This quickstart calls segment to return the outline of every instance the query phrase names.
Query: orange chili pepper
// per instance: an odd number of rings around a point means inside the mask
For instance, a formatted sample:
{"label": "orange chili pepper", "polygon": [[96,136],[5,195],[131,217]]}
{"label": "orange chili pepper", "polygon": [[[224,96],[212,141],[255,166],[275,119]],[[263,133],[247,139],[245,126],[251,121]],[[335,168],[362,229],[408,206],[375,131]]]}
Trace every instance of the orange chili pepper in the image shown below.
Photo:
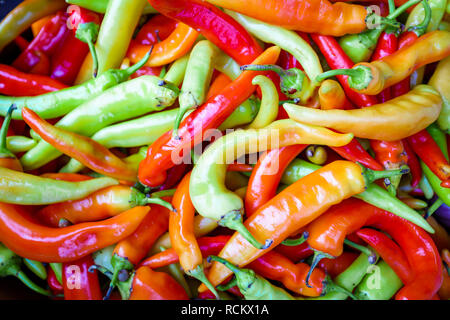
{"label": "orange chili pepper", "polygon": [[[149,66],[152,67],[165,65],[174,61],[189,52],[195,42],[199,33],[185,24],[179,23],[173,32],[164,40],[158,43],[154,44],[153,50],[151,55],[145,66]],[[143,45],[137,42],[132,41],[128,50],[127,56],[133,64],[134,64],[141,60],[149,51],[151,46],[149,45]]]}
{"label": "orange chili pepper", "polygon": [[214,80],[211,85],[210,84],[209,90],[206,96],[206,100],[207,100],[211,97],[221,93],[219,92],[233,81],[225,74],[221,72]]}
{"label": "orange chili pepper", "polygon": [[338,82],[334,80],[327,79],[321,83],[318,93],[319,97],[320,107],[325,110],[332,109],[351,109],[354,107],[351,103],[347,98],[342,88]]}
{"label": "orange chili pepper", "polygon": [[140,267],[134,275],[129,300],[189,300],[189,298],[183,287],[179,284],[169,275],[163,272],[156,272],[148,267]]}
{"label": "orange chili pepper", "polygon": [[93,179],[93,177],[75,173],[45,173],[41,175],[41,177],[53,179],[57,180],[70,181],[75,182],[88,180]]}
{"label": "orange chili pepper", "polygon": [[148,207],[136,207],[117,216],[100,222],[85,223],[61,228],[51,228],[40,225],[32,221],[23,207],[4,203],[0,203],[0,241],[17,254],[28,259],[45,262],[59,262],[74,261],[91,253],[115,243],[127,237],[134,232],[149,211]]}

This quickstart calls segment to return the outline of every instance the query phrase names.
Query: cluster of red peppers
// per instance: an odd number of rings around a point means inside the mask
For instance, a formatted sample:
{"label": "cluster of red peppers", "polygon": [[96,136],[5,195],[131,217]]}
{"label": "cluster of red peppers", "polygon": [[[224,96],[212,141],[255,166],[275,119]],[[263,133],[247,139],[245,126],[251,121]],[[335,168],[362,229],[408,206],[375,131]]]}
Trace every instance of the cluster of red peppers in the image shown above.
{"label": "cluster of red peppers", "polygon": [[[124,0],[25,0],[0,20],[0,54],[0,87],[0,277],[17,276],[29,289],[54,299],[77,300],[123,299],[132,300],[242,299],[251,300],[450,300],[450,56],[450,11],[446,0],[351,1],[305,0],[137,0],[132,3]],[[367,285],[376,276],[381,287]]]}

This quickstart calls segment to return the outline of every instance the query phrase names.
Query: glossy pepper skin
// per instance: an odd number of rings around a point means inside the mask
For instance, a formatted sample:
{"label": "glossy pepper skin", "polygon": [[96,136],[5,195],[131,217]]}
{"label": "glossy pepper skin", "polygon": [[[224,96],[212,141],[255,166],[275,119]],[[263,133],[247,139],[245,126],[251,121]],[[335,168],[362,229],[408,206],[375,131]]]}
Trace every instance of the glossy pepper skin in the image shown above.
{"label": "glossy pepper skin", "polygon": [[[361,167],[349,161],[336,161],[304,177],[285,189],[260,208],[244,222],[245,227],[258,239],[273,239],[273,246],[277,245],[299,229],[318,217],[332,205],[340,202],[344,199],[364,191],[367,182],[363,178]],[[235,233],[219,255],[225,259],[232,261],[240,266],[244,266],[258,258],[270,249],[260,250],[249,244],[239,233]],[[218,285],[231,274],[220,265],[213,263],[208,276],[212,284]]]}
{"label": "glossy pepper skin", "polygon": [[177,25],[177,21],[170,18],[162,14],[156,14],[149,19],[141,28],[136,36],[135,40],[140,43],[144,45],[150,45],[158,43],[158,42],[166,39],[175,29]]}
{"label": "glossy pepper skin", "polygon": [[63,262],[62,267],[63,272],[62,275],[64,298],[66,300],[102,300],[102,294],[98,277],[98,273],[95,269],[90,273],[89,269],[94,263],[94,262],[90,254],[78,260],[64,263]]}
{"label": "glossy pepper skin", "polygon": [[[148,212],[148,208],[144,207],[137,207],[125,212],[118,216],[104,221],[74,225],[63,228],[50,228],[31,222],[26,211],[23,207],[2,203],[0,207],[0,217],[1,241],[19,255],[32,260],[41,261],[64,262],[76,260],[104,247],[108,246],[130,235],[139,225]],[[39,251],[34,248],[40,247]]]}
{"label": "glossy pepper skin", "polygon": [[356,200],[350,199],[332,208],[326,213],[309,225],[307,229],[309,236],[307,240],[311,247],[337,257],[342,251],[342,246],[345,236],[365,226],[373,226],[388,232],[400,246],[405,254],[414,276],[413,281],[409,282],[397,294],[395,298],[401,300],[408,299],[415,300],[430,299],[435,295],[442,282],[442,268],[439,253],[434,243],[430,237],[424,230],[405,220],[396,216],[391,213],[360,202]]}
{"label": "glossy pepper skin", "polygon": [[0,64],[0,93],[4,95],[14,96],[18,97],[23,96],[35,96],[63,89],[67,87],[65,84],[46,76],[38,75],[34,75],[22,72],[8,65]]}
{"label": "glossy pepper skin", "polygon": [[3,121],[2,125],[0,129],[0,166],[9,169],[19,171],[23,171],[22,165],[15,155],[8,149],[7,144],[7,136],[10,125],[12,112],[16,109],[15,105],[11,105],[6,116]]}
{"label": "glossy pepper skin", "polygon": [[[223,121],[243,102],[252,94],[255,88],[251,83],[254,76],[260,74],[259,72],[249,71],[244,71],[243,74],[230,84],[219,93],[209,99],[182,121],[179,130],[179,137],[182,139],[177,139],[172,136],[172,131],[168,131],[157,140],[149,147],[146,159],[140,163],[138,175],[139,181],[145,185],[152,187],[156,187],[162,184],[166,178],[166,171],[175,165],[172,159],[172,155],[179,153],[184,149],[193,147],[194,143],[204,140],[203,136],[206,130],[218,128]],[[258,64],[275,63],[278,57],[280,49],[277,47],[270,47],[252,63]]]}
{"label": "glossy pepper skin", "polygon": [[211,3],[252,17],[259,20],[263,21],[289,29],[311,33],[316,32],[334,36],[341,36],[350,33],[358,33],[366,29],[366,20],[367,14],[366,10],[363,6],[344,3],[340,2],[332,4],[326,0],[315,1],[309,0],[299,0],[291,1],[287,0],[279,1],[272,0],[268,1],[256,0],[247,1],[244,3],[228,0],[207,0]]}
{"label": "glossy pepper skin", "polygon": [[[352,132],[356,137],[389,141],[399,140],[410,136],[422,130],[432,123],[437,119],[442,108],[442,100],[439,93],[429,85],[418,85],[408,93],[402,96],[395,98],[384,103],[375,105],[369,108],[350,110],[320,110],[308,108],[286,103],[284,107],[291,118],[302,123],[317,125],[322,125],[343,132]],[[397,116],[402,113],[402,118]]]}
{"label": "glossy pepper skin", "polygon": [[447,133],[447,135],[450,134],[450,90],[449,86],[450,80],[450,57],[447,57],[439,62],[434,73],[429,82],[429,84],[439,91],[443,100],[443,107],[438,119],[437,124],[439,125],[440,129]]}
{"label": "glossy pepper skin", "polygon": [[213,5],[197,0],[182,1],[178,0],[149,0],[150,4],[157,10],[165,15],[188,25],[192,28],[199,31],[203,35],[237,62],[241,65],[250,63],[258,57],[263,51],[263,50],[255,40],[246,30],[246,29],[232,18]]}

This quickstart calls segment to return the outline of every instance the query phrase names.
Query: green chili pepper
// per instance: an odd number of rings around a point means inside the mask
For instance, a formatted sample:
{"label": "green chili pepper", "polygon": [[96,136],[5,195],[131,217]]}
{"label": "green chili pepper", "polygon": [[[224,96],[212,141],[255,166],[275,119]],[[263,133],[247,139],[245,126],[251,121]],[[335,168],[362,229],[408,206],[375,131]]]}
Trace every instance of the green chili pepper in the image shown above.
{"label": "green chili pepper", "polygon": [[436,123],[432,123],[429,127],[426,128],[427,131],[432,137],[440,148],[446,159],[449,160],[449,156],[447,146],[447,139],[446,134],[442,131],[440,129]]}
{"label": "green chili pepper", "polygon": [[[123,0],[109,0],[106,11],[99,30],[98,37],[95,47],[97,54],[99,68],[98,74],[102,74],[106,71],[113,68],[119,68],[125,56],[134,32],[147,0],[137,0],[133,1]],[[75,82],[82,83],[90,79],[93,73],[93,63],[92,56],[87,56]]]}
{"label": "green chili pepper", "polygon": [[[342,48],[354,63],[365,61],[369,59],[376,47],[379,38],[381,34],[388,26],[387,24],[383,24],[375,29],[371,29],[358,34],[345,35],[339,39],[339,43]],[[423,0],[410,0],[398,8],[387,16],[386,19],[393,21],[392,27],[398,28],[400,25],[393,20],[396,18],[408,8],[418,3]]]}
{"label": "green chili pepper", "polygon": [[[431,18],[426,30],[426,32],[437,30],[438,27],[444,15],[446,8],[447,0],[426,0],[431,10]],[[405,27],[407,29],[419,25],[423,21],[426,14],[424,9],[423,2],[417,5],[411,12],[406,22]]]}
{"label": "green chili pepper", "polygon": [[420,162],[423,172],[432,188],[438,197],[448,206],[450,206],[450,189],[448,188],[441,187],[440,185],[442,181],[435,175],[423,161],[420,161]]}
{"label": "green chili pepper", "polygon": [[361,300],[389,300],[403,285],[401,280],[388,264],[384,261],[380,261],[378,264],[370,266],[368,270],[369,274],[367,274],[356,288],[355,291],[355,295]]}
{"label": "green chili pepper", "polygon": [[182,82],[184,78],[187,66],[189,59],[189,54],[187,54],[174,62],[173,62],[171,66],[167,72],[164,77],[164,80],[174,84],[174,85],[178,87]]}
{"label": "green chili pepper", "polygon": [[18,153],[25,152],[29,150],[34,147],[37,143],[37,141],[33,139],[23,136],[10,136],[5,139],[7,140],[6,141],[7,149],[13,153]]}
{"label": "green chili pepper", "polygon": [[[93,99],[81,105],[65,116],[61,120],[57,122],[56,126],[83,135],[90,136],[101,129],[111,124],[132,118],[137,117],[152,111],[158,111],[173,104],[178,94],[178,89],[171,84],[166,82],[155,76],[142,76],[116,86]],[[21,159],[22,164],[26,170],[38,168],[61,155],[59,151],[45,141],[41,140],[35,147],[27,152]]]}
{"label": "green chili pepper", "polygon": [[20,268],[22,262],[22,258],[17,255],[2,244],[0,242],[0,277],[15,276],[24,283],[27,287],[40,294],[48,296],[52,296],[50,292],[40,287],[31,281],[28,277]]}
{"label": "green chili pepper", "polygon": [[98,58],[97,53],[95,47],[95,43],[98,37],[99,27],[96,23],[92,22],[80,24],[76,32],[76,38],[85,43],[87,43],[92,57],[93,63],[93,77],[96,78],[98,71]]}
{"label": "green chili pepper", "polygon": [[279,107],[279,98],[278,93],[276,87],[272,81],[264,75],[259,75],[252,79],[252,85],[257,85],[261,88],[262,96],[261,105],[258,113],[256,117],[250,124],[246,126],[246,130],[251,128],[256,129],[264,127],[268,125],[277,119]]}
{"label": "green chili pepper", "polygon": [[[77,5],[84,8],[94,11],[98,13],[105,13],[109,2],[111,0],[66,0],[67,3]],[[158,13],[148,2],[143,9],[143,14],[153,14]]]}
{"label": "green chili pepper", "polygon": [[62,263],[49,263],[50,268],[51,268],[54,273],[56,278],[61,285],[62,285]]}
{"label": "green chili pepper", "polygon": [[221,50],[215,59],[215,69],[216,69],[221,72],[228,76],[231,80],[234,80],[239,77],[239,76],[242,72],[240,66],[237,62],[222,51]]}
{"label": "green chili pepper", "polygon": [[78,182],[70,182],[45,178],[4,168],[0,168],[0,175],[2,178],[0,181],[0,202],[28,205],[45,205],[64,201],[81,199],[96,191],[106,187],[118,184],[118,182],[114,179],[106,177]]}
{"label": "green chili pepper", "polygon": [[23,259],[24,264],[25,264],[30,271],[31,271],[42,280],[46,280],[47,278],[47,272],[45,267],[41,262],[28,259]]}
{"label": "green chili pepper", "polygon": [[[388,211],[401,217],[423,228],[429,232],[434,233],[432,228],[420,214],[397,198],[381,187],[374,183],[371,183],[364,192],[354,196],[355,197],[384,210]],[[285,171],[281,180],[282,183],[291,184],[312,172],[322,167],[299,159],[294,159]]]}
{"label": "green chili pepper", "polygon": [[18,97],[0,96],[0,115],[5,116],[7,111],[11,104],[14,104],[19,108],[13,112],[13,119],[22,119],[21,113],[21,109],[25,106],[34,111],[43,119],[55,118],[65,115],[84,103],[89,101],[116,85],[125,81],[143,65],[144,65],[150,56],[150,51],[140,62],[124,70],[114,69],[109,70],[95,79],[90,80],[83,84],[52,92],[41,95],[30,97]]}
{"label": "green chili pepper", "polygon": [[183,118],[187,111],[196,108],[204,102],[206,95],[206,91],[209,86],[214,68],[213,67],[213,61],[219,50],[214,44],[207,40],[202,40],[195,45],[191,52],[187,66],[179,98],[180,109],[175,120],[173,134],[174,136],[178,136],[178,128]]}
{"label": "green chili pepper", "polygon": [[265,42],[272,43],[278,46],[284,50],[292,54],[297,60],[301,62],[306,74],[313,82],[311,86],[313,88],[318,85],[313,79],[323,72],[318,55],[306,41],[294,32],[277,26],[272,25],[250,18],[238,13],[228,10],[224,11],[235,19],[257,38]]}

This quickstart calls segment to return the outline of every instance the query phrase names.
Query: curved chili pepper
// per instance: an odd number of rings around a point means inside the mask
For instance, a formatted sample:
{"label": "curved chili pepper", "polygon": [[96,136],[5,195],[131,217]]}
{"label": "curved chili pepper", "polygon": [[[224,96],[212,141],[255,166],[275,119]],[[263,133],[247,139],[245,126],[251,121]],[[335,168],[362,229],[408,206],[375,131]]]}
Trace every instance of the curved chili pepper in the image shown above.
{"label": "curved chili pepper", "polygon": [[241,65],[248,64],[257,58],[263,51],[262,49],[252,36],[247,32],[245,28],[228,15],[213,5],[197,0],[182,1],[178,0],[149,0],[150,4],[157,10],[165,15],[188,25],[192,28],[198,31],[237,62]]}
{"label": "curved chili pepper", "polygon": [[407,221],[388,212],[352,199],[347,200],[331,209],[307,227],[309,233],[308,242],[315,249],[337,256],[342,252],[342,245],[346,235],[357,230],[363,226],[373,226],[388,232],[400,246],[405,254],[414,276],[413,280],[405,285],[396,295],[396,299],[430,299],[438,290],[442,281],[442,269],[438,251],[429,235],[422,229]]}
{"label": "curved chili pepper", "polygon": [[63,275],[62,279],[63,283],[64,297],[65,300],[102,300],[102,294],[98,277],[97,270],[89,271],[90,266],[94,264],[92,256],[88,255],[75,261],[66,262],[62,264]]}
{"label": "curved chili pepper", "polygon": [[429,82],[429,84],[439,91],[443,100],[443,107],[439,116],[437,123],[441,129],[449,135],[450,131],[450,91],[448,87],[450,82],[450,75],[449,77],[450,69],[450,57],[448,57],[443,60],[439,62],[434,73]]}
{"label": "curved chili pepper", "polygon": [[60,82],[52,79],[46,76],[38,75],[31,75],[27,73],[24,73],[10,66],[6,65],[0,64],[0,92],[1,94],[19,97],[24,96],[35,96],[63,89],[67,87],[67,86]]}
{"label": "curved chili pepper", "polygon": [[318,32],[333,36],[341,36],[350,33],[358,33],[366,30],[366,18],[368,17],[366,9],[362,6],[338,2],[333,4],[326,0],[316,1],[309,0],[283,1],[266,1],[256,0],[246,1],[245,4],[228,0],[207,0],[211,3],[252,17],[256,19],[286,28],[306,32]]}
{"label": "curved chili pepper", "polygon": [[348,81],[351,88],[359,93],[371,94],[372,95],[380,93],[384,89],[393,85],[399,82],[408,76],[415,70],[424,65],[446,58],[450,53],[450,32],[437,30],[426,34],[420,37],[409,46],[404,47],[392,54],[376,61],[359,63],[350,69],[333,70],[325,72],[315,80],[319,81],[331,76],[338,75],[349,75]]}
{"label": "curved chili pepper", "polygon": [[42,138],[60,151],[78,160],[88,167],[95,171],[108,176],[122,180],[131,181],[137,181],[137,170],[116,156],[104,146],[89,138],[54,126],[42,119],[33,111],[25,107],[22,110],[22,116],[26,123]]}
{"label": "curved chili pepper", "polygon": [[328,79],[322,82],[318,92],[321,109],[327,110],[330,109],[353,109],[352,104],[348,101],[342,88],[339,83],[333,80]]}
{"label": "curved chili pepper", "polygon": [[183,287],[179,284],[168,274],[164,272],[157,272],[147,267],[139,267],[133,277],[131,288],[131,293],[128,300],[188,300],[189,298]]}
{"label": "curved chili pepper", "polygon": [[410,169],[412,179],[411,182],[411,186],[413,187],[417,187],[422,177],[422,171],[419,160],[410,145],[407,139],[403,139],[402,141],[407,158],[407,164]]}
{"label": "curved chili pepper", "polygon": [[51,267],[49,265],[47,268],[47,283],[53,295],[55,296],[59,294],[63,295],[64,291],[64,289],[62,285],[58,280],[55,273]]}
{"label": "curved chili pepper", "polygon": [[320,260],[318,267],[327,273],[332,278],[334,278],[346,270],[357,258],[358,254],[354,252],[343,252],[342,254],[334,259],[325,258]]}
{"label": "curved chili pepper", "polygon": [[[251,83],[254,76],[261,73],[253,71],[244,71],[242,75],[221,91],[218,95],[214,96],[184,119],[179,128],[179,135],[181,139],[174,138],[170,130],[163,135],[149,147],[146,159],[140,163],[138,175],[140,182],[146,185],[153,187],[161,185],[166,179],[166,170],[174,166],[172,155],[185,149],[191,149],[195,142],[202,141],[204,133],[209,129],[215,129],[243,102],[251,95],[255,88]],[[280,49],[277,47],[271,47],[265,51],[262,55],[252,63],[259,64],[274,63],[278,58]]]}
{"label": "curved chili pepper", "polygon": [[0,23],[0,51],[8,44],[32,25],[32,23],[46,16],[54,13],[59,10],[63,9],[67,5],[63,2],[58,0],[26,0],[21,3],[12,10],[8,14]]}
{"label": "curved chili pepper", "polygon": [[[256,211],[244,224],[248,231],[252,233],[256,239],[272,239],[275,247],[289,236],[322,214],[332,205],[355,194],[362,193],[372,180],[379,178],[374,176],[370,178],[371,174],[379,175],[379,171],[369,171],[365,174],[359,165],[346,161],[335,161],[299,180],[285,189]],[[260,250],[249,244],[240,234],[236,232],[221,252],[220,256],[243,266],[255,260],[270,249]],[[221,283],[231,273],[219,265],[213,263],[208,277],[213,285]],[[381,176],[395,174],[395,171],[381,173]],[[311,190],[312,187],[316,191],[312,194],[305,190]],[[336,181],[341,182],[336,185]]]}
{"label": "curved chili pepper", "polygon": [[7,135],[11,120],[11,116],[12,112],[16,109],[15,105],[11,105],[8,111],[6,116],[3,121],[0,131],[0,167],[8,168],[9,169],[19,171],[24,171],[20,162],[16,157],[7,147]]}
{"label": "curved chili pepper", "polygon": [[[115,243],[128,236],[137,228],[148,212],[148,208],[144,207],[136,207],[117,216],[104,221],[74,225],[63,228],[51,228],[42,226],[30,221],[26,211],[22,208],[11,204],[2,203],[0,206],[0,217],[1,241],[19,255],[32,260],[60,262],[73,261],[85,256],[99,249]],[[37,246],[41,250],[34,250]]]}
{"label": "curved chili pepper", "polygon": [[[418,85],[408,93],[384,103],[373,106],[369,108],[350,110],[324,110],[314,109],[286,103],[284,107],[292,119],[306,124],[315,125],[320,125],[334,129],[343,132],[351,132],[357,137],[389,141],[400,140],[418,132],[425,128],[438,118],[442,105],[442,100],[438,92],[430,86],[426,85]],[[402,118],[397,116],[402,113]]]}
{"label": "curved chili pepper", "polygon": [[313,255],[313,251],[306,242],[303,242],[303,243],[296,246],[287,246],[282,243],[278,245],[278,246],[274,248],[274,251],[281,253],[281,254],[289,259],[294,262],[297,262],[309,257]]}
{"label": "curved chili pepper", "polygon": [[136,41],[144,45],[150,45],[158,43],[158,42],[166,39],[175,29],[177,25],[177,21],[170,18],[162,14],[156,14],[149,19],[141,28],[135,38]]}

